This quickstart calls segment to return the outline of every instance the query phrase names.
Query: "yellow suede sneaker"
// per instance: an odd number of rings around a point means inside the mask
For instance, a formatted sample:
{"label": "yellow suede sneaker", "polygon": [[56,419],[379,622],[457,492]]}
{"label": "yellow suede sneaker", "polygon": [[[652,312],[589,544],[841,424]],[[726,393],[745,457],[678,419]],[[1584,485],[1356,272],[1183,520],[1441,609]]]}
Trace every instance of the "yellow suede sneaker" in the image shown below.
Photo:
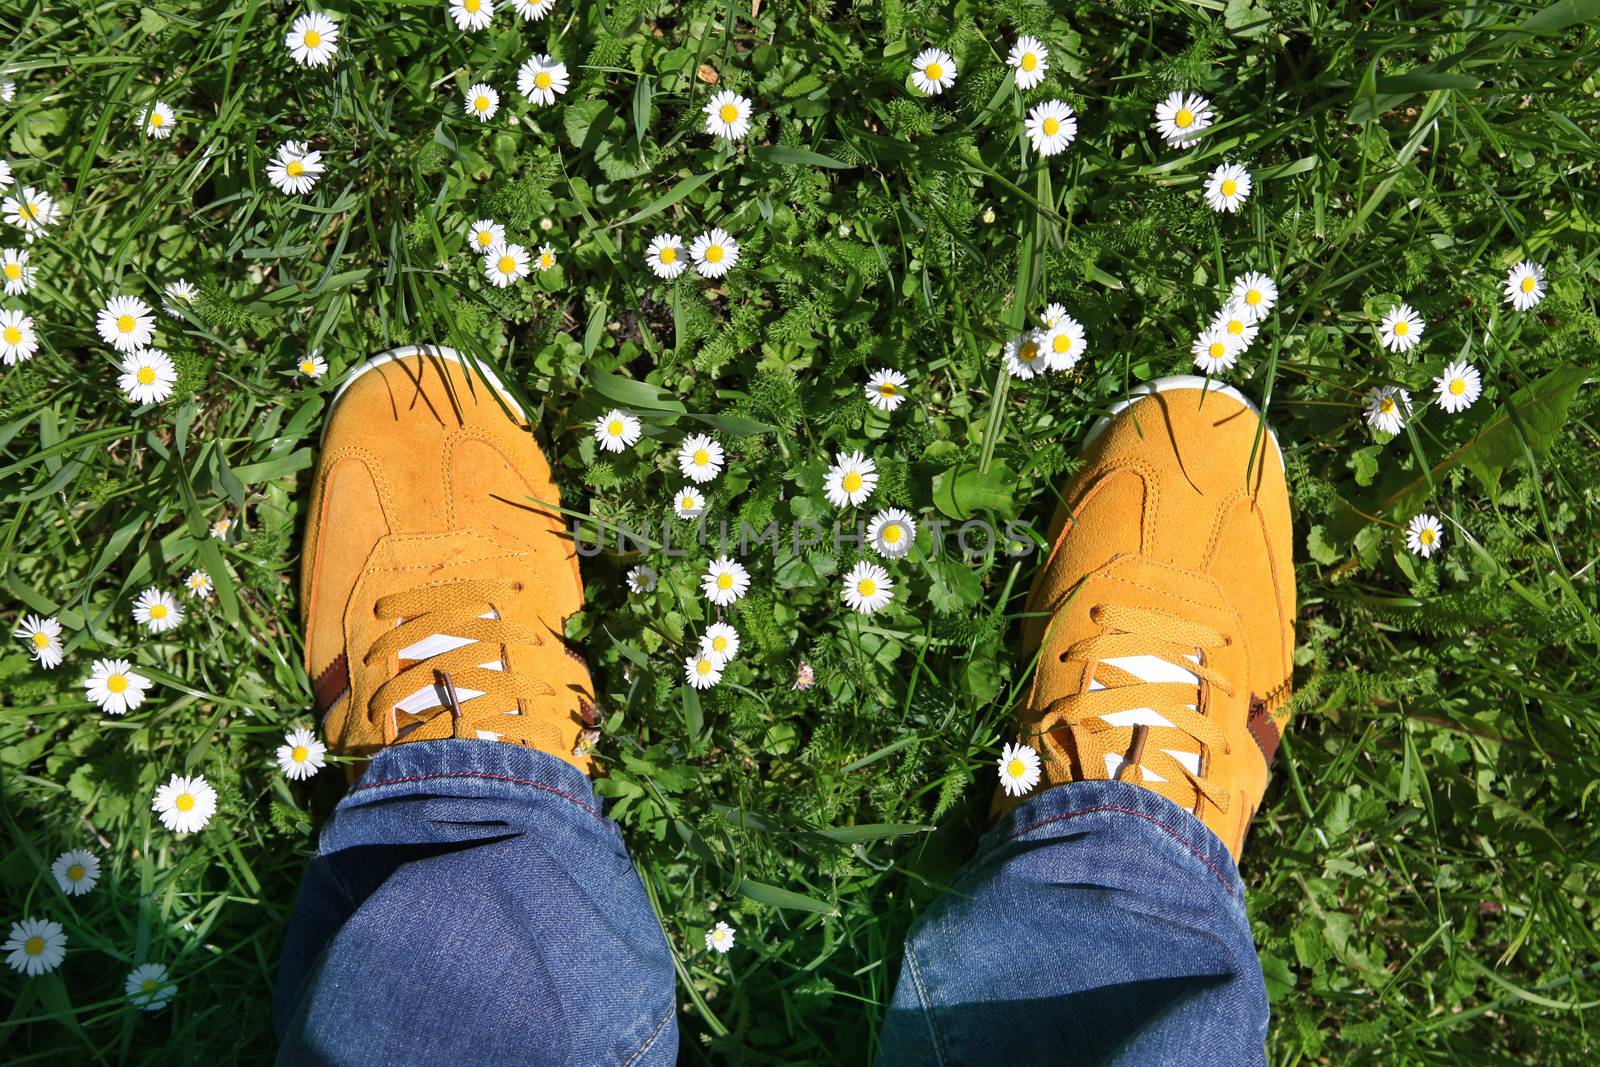
{"label": "yellow suede sneaker", "polygon": [[336,752],[367,756],[392,743],[446,738],[475,738],[520,743],[549,753],[589,773],[596,715],[590,671],[564,639],[565,620],[583,605],[577,555],[558,510],[558,491],[519,405],[487,368],[475,373],[451,349],[414,345],[375,357],[354,371],[335,396],[318,458],[304,539],[301,591],[306,663],[330,745]]}
{"label": "yellow suede sneaker", "polygon": [[[1072,781],[1120,779],[1150,788],[1198,816],[1238,858],[1251,818],[1260,803],[1288,712],[1296,603],[1289,501],[1281,451],[1253,405],[1236,391],[1192,376],[1151,381],[1092,430],[1083,452],[1085,466],[1067,482],[1052,528],[1053,549],[1033,582],[1024,637],[1028,657],[1039,650],[1032,683],[1020,715],[1023,739],[1039,749],[1043,788]],[[997,795],[996,809],[1007,810],[1021,801]]]}

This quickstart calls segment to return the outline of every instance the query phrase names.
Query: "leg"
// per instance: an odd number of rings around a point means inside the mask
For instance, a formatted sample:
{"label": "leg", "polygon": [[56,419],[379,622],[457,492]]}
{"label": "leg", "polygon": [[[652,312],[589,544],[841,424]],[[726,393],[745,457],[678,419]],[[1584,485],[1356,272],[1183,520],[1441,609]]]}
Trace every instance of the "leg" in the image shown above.
{"label": "leg", "polygon": [[275,1008],[283,1064],[666,1064],[675,1060],[674,970],[665,940],[615,825],[603,817],[583,774],[564,762],[525,748],[491,741],[448,740],[396,746],[379,754],[327,825],[297,906],[276,989]]}
{"label": "leg", "polygon": [[1002,819],[949,892],[931,907],[908,938],[902,970],[884,1030],[879,1065],[1027,1063],[1244,1065],[1262,1062],[1269,1008],[1234,862],[1220,840],[1190,813],[1140,785],[1109,781],[1076,783],[1043,792]]}

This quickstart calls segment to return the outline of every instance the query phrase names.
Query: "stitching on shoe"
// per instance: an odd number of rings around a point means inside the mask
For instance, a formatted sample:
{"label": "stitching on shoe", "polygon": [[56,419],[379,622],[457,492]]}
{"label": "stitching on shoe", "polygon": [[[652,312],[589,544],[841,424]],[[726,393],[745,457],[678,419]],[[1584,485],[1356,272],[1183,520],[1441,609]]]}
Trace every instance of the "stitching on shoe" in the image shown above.
{"label": "stitching on shoe", "polygon": [[1222,873],[1200,849],[1183,833],[1158,818],[1136,809],[1114,805],[1100,805],[1066,812],[1019,828],[1006,838],[1007,843],[1025,834],[1045,826],[1080,815],[1109,811],[1133,815],[1153,823],[1182,844],[1208,867],[1221,885],[1232,896],[1239,898],[1238,894]]}
{"label": "stitching on shoe", "polygon": [[921,975],[914,946],[908,938],[904,948],[905,959],[928,1026],[934,1042],[939,1064],[946,1065],[949,1061],[942,1034],[937,1023],[933,1002]]}
{"label": "stitching on shoe", "polygon": [[509,782],[528,786],[557,795],[573,803],[597,819],[603,821],[603,817],[585,802],[560,789],[539,781],[513,776],[474,771],[470,772],[439,772],[417,775],[395,777],[371,782],[362,782],[351,789],[353,793],[393,784],[455,778],[476,778]]}
{"label": "stitching on shoe", "polygon": [[669,1008],[655,1028],[629,1058],[624,1062],[623,1067],[630,1067],[638,1061],[653,1045],[659,1037],[667,1024],[675,1016],[675,1008]]}

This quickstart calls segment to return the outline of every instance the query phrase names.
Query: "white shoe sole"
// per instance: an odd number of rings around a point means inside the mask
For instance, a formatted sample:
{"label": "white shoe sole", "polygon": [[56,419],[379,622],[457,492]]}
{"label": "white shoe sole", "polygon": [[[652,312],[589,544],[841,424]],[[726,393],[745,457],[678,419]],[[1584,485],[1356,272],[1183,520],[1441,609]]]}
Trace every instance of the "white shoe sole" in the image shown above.
{"label": "white shoe sole", "polygon": [[[370,358],[350,372],[335,393],[329,404],[328,414],[324,422],[324,432],[335,408],[344,394],[358,378],[376,368],[388,363],[421,355],[445,360],[464,366],[468,365],[457,352],[449,347],[434,345],[410,345],[390,350]],[[509,392],[494,372],[480,360],[470,367],[493,388],[512,411],[526,423],[527,417],[521,405]]]}
{"label": "white shoe sole", "polygon": [[[1235,388],[1199,376],[1180,375],[1158,378],[1135,387],[1128,396],[1111,407],[1109,414],[1096,422],[1084,439],[1081,449],[1086,451],[1110,424],[1112,418],[1145,396],[1175,391],[1191,390],[1226,396],[1240,403],[1260,420],[1261,413],[1255,404]],[[1262,421],[1267,437],[1272,443],[1281,469],[1283,465],[1283,456],[1274,432]]]}

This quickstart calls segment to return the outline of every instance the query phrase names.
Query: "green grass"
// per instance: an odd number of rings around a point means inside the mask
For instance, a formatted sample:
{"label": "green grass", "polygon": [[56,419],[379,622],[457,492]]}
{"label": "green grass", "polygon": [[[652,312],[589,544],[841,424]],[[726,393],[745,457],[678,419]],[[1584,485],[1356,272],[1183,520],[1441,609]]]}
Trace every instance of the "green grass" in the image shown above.
{"label": "green grass", "polygon": [[[48,674],[11,642],[0,657],[0,923],[35,914],[65,924],[70,952],[53,977],[0,976],[0,1052],[6,1062],[263,1062],[271,1051],[268,993],[298,875],[339,792],[336,771],[290,787],[270,761],[284,728],[311,720],[293,594],[308,468],[340,372],[394,343],[442,340],[495,365],[528,403],[575,512],[658,527],[677,482],[672,446],[710,420],[731,453],[708,524],[832,518],[819,492],[825,463],[839,448],[866,448],[885,475],[872,504],[1045,523],[1085,427],[1133,382],[1188,369],[1188,341],[1241,270],[1276,276],[1284,303],[1228,380],[1262,402],[1288,456],[1301,589],[1297,713],[1242,866],[1273,1003],[1273,1063],[1590,1063],[1600,999],[1594,783],[1600,779],[1600,642],[1596,370],[1600,4],[1126,0],[1059,17],[1044,3],[797,2],[559,3],[551,19],[460,35],[441,1],[338,3],[342,51],[328,70],[295,69],[281,45],[294,5],[20,0],[0,15],[17,100],[0,108],[0,135],[18,180],[56,196],[65,220],[32,246],[38,288],[0,303],[34,316],[43,346],[33,361],[0,371],[0,582],[8,611],[58,615],[68,636],[67,663]],[[657,592],[630,598],[615,553],[586,562],[589,607],[577,621],[608,713],[604,782],[678,957],[685,1063],[862,1062],[872,1051],[909,922],[972,850],[1020,671],[1014,641],[1036,554],[897,564],[894,608],[862,622],[838,605],[837,576],[855,557],[826,545],[756,567],[754,593],[730,614],[747,645],[723,686],[694,701],[679,687],[682,648],[710,617],[694,583],[706,551],[664,564]],[[203,287],[194,311],[159,325],[181,376],[172,400],[148,410],[124,402],[93,314],[115,292],[147,299],[181,275]],[[1002,61],[1018,32],[1036,32],[1052,50],[1050,78],[1026,100],[1067,99],[1080,116],[1079,140],[1046,168],[1019,146],[1021,104]],[[1088,329],[1089,358],[1070,376],[1006,382],[998,346],[1049,300],[1062,301]],[[1422,403],[1441,364],[1457,357],[1484,371],[1485,396],[1460,417],[1429,408],[1393,440],[1373,436],[1359,416],[1367,388],[1400,382]],[[725,284],[656,281],[641,260],[650,236],[728,227],[745,253]],[[487,214],[529,247],[549,239],[561,265],[504,292],[488,288],[463,243],[466,224]],[[180,840],[147,811],[157,782],[186,767],[218,784],[223,808],[205,832]],[[173,589],[194,566],[210,571],[219,594],[161,639],[137,633],[130,603],[149,584]],[[137,713],[111,720],[82,699],[90,660],[129,652],[158,685]],[[1188,154],[1161,147],[1149,127],[1153,104],[1180,86],[1210,94],[1223,120]],[[702,64],[756,101],[756,129],[733,148],[701,130]],[[266,184],[266,158],[286,138],[311,139],[330,169],[304,201]],[[533,109],[514,93],[516,65],[546,49],[569,64],[574,85],[554,107]],[[122,976],[144,958],[168,963],[181,993],[164,1014],[139,1016],[121,998]],[[1238,216],[1213,216],[1199,194],[1204,176],[1224,157],[1250,166],[1257,190]],[[646,441],[624,457],[597,461],[588,424],[616,402],[646,419]],[[962,72],[951,93],[924,100],[905,85],[911,58],[926,44],[952,51]],[[1550,295],[1532,313],[1511,313],[1497,293],[1506,269],[1525,255],[1547,266]],[[62,897],[46,869],[58,851],[89,844],[106,868],[90,896]],[[1424,344],[1405,357],[1376,345],[1375,319],[1402,298],[1428,320]],[[911,376],[912,400],[890,419],[867,411],[861,384],[884,364]],[[1399,529],[1419,509],[1446,519],[1446,551],[1427,563],[1406,555]],[[461,90],[481,79],[500,88],[503,113],[483,128],[461,114]],[[177,137],[146,141],[136,117],[156,97],[178,109]],[[710,958],[700,937],[718,917],[739,927],[735,952]],[[292,374],[308,348],[333,365],[321,384]],[[243,521],[226,544],[205,535],[223,514]],[[800,659],[816,667],[815,689],[789,688]]]}

